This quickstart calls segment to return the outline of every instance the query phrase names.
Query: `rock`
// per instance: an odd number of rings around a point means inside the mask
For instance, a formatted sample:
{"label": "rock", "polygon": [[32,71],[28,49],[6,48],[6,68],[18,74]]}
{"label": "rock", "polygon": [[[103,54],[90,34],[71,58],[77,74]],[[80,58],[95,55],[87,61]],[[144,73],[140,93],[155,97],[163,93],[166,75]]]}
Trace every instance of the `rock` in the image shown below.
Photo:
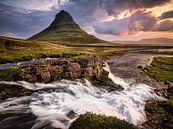
{"label": "rock", "polygon": [[137,68],[142,69],[143,69],[143,66],[139,65],[138,64]]}
{"label": "rock", "polygon": [[95,57],[87,57],[89,58],[85,58],[79,59],[81,58],[73,59],[65,58],[51,59],[47,60],[35,61],[31,63],[27,63],[19,66],[16,71],[15,74],[16,80],[23,80],[31,83],[38,82],[47,83],[63,79],[74,80],[78,79],[82,79],[84,78],[90,81],[95,86],[101,87],[106,89],[109,91],[117,90],[121,90],[124,89],[120,86],[112,82],[112,81],[108,76],[109,73],[104,70],[103,68],[103,64],[104,64],[102,60]]}
{"label": "rock", "polygon": [[27,63],[19,66],[15,72],[16,80],[22,80],[33,83],[34,82],[42,82],[46,83],[62,79],[70,79],[70,80],[86,78],[90,80],[91,79],[96,78],[100,78],[103,68],[103,61],[95,57],[91,57],[93,58],[82,59],[78,59],[78,60],[63,58],[40,61],[33,62],[31,63]]}
{"label": "rock", "polygon": [[168,85],[168,86],[172,85],[172,83],[168,81],[164,81],[164,85]]}
{"label": "rock", "polygon": [[0,84],[0,102],[6,99],[14,97],[18,97],[30,95],[34,92],[33,91],[25,88],[21,86],[15,85]]}
{"label": "rock", "polygon": [[93,68],[91,67],[86,67],[88,68],[85,68],[84,72],[85,70],[84,75],[85,76],[92,77],[93,75]]}

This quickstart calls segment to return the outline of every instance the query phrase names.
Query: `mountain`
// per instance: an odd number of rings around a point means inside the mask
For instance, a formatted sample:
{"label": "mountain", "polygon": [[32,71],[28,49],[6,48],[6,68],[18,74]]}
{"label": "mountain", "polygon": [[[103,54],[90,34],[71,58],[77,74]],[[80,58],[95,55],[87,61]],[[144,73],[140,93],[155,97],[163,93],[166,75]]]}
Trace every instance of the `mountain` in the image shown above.
{"label": "mountain", "polygon": [[127,44],[131,44],[138,45],[136,44],[143,45],[159,45],[159,46],[163,45],[164,47],[164,45],[173,46],[173,39],[165,38],[152,38],[148,39],[142,39],[138,41],[113,41],[117,43]]}
{"label": "mountain", "polygon": [[57,14],[54,20],[50,25],[50,26],[46,28],[46,29],[35,35],[30,38],[29,40],[33,40],[48,41],[58,43],[62,43],[62,44],[66,43],[83,44],[90,44],[94,43],[105,42],[91,35],[90,35],[80,28],[78,24],[76,23],[75,22],[72,17],[69,13],[63,10],[59,13]]}

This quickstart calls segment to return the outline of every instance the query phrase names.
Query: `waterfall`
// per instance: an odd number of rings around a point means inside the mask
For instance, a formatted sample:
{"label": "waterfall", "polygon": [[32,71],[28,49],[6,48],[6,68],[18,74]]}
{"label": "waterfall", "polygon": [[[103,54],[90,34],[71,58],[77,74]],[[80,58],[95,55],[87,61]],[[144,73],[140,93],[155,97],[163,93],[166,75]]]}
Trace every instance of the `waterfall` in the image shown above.
{"label": "waterfall", "polygon": [[[122,86],[125,89],[122,91],[113,91],[109,92],[106,90],[98,87],[94,87],[88,80],[83,81],[77,80],[75,81],[63,80],[46,84],[42,83],[34,83],[34,84],[23,81],[13,82],[1,81],[0,83],[3,84],[13,85],[13,84],[22,86],[28,89],[37,90],[47,88],[51,88],[55,90],[43,91],[35,93],[30,96],[21,97],[17,98],[11,98],[1,103],[0,104],[0,129],[9,129],[14,126],[19,129],[27,124],[28,129],[30,128],[35,129],[40,129],[46,126],[59,127],[65,129],[69,128],[70,124],[77,119],[79,115],[88,112],[109,116],[113,116],[126,121],[135,125],[138,125],[146,121],[145,120],[146,116],[144,111],[145,101],[152,99],[164,99],[154,94],[154,89],[149,86],[145,84],[132,82],[127,82],[123,79],[115,76],[111,73],[109,66],[107,65],[103,68],[107,71],[109,71],[109,76],[112,80],[115,83]],[[27,123],[21,122],[27,118]],[[20,126],[16,125],[20,123]]]}

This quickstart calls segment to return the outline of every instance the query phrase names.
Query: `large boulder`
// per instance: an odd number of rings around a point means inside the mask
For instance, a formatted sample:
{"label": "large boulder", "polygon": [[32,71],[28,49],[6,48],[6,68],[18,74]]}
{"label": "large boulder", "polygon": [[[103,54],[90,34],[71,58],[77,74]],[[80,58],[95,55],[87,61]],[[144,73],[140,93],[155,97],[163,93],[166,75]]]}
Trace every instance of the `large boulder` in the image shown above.
{"label": "large boulder", "polygon": [[23,64],[18,67],[15,73],[16,79],[17,80],[25,80],[25,81],[33,83],[34,82],[42,82],[46,83],[62,79],[69,79],[73,80],[77,79],[86,78],[91,80],[94,78],[100,78],[103,70],[103,62],[102,60],[95,57],[91,57],[93,58],[87,58],[81,59],[75,60],[77,59],[65,59],[67,58],[52,59],[37,61],[30,63]]}

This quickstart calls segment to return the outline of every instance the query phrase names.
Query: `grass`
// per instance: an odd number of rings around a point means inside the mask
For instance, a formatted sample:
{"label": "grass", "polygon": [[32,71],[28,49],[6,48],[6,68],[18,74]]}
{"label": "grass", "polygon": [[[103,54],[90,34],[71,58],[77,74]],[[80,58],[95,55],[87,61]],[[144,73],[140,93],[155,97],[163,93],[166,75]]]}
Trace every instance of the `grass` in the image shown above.
{"label": "grass", "polygon": [[164,129],[173,129],[173,97],[169,99],[167,100],[169,101],[159,102],[152,102],[148,103],[145,110],[150,113],[147,113],[148,117],[149,118],[147,123],[153,128]]}
{"label": "grass", "polygon": [[58,79],[62,77],[60,76],[62,76],[60,72],[55,71],[51,73],[51,77],[53,80],[57,80]]}
{"label": "grass", "polygon": [[2,78],[5,79],[3,78],[8,79],[14,79],[13,73],[15,72],[16,68],[17,67],[10,67],[4,70],[0,70],[0,78]]}
{"label": "grass", "polygon": [[169,97],[167,101],[151,101],[146,104],[145,109],[147,116],[147,123],[151,128],[156,129],[173,129],[173,87],[168,87],[168,89],[166,89],[167,94],[169,94]]}
{"label": "grass", "polygon": [[31,41],[27,41],[25,40],[8,38],[0,37],[0,63],[15,62],[19,61],[28,60],[35,58],[39,58],[44,57],[42,58],[49,57],[75,57],[82,58],[85,56],[97,56],[101,58],[105,59],[112,55],[116,53],[120,53],[132,50],[132,48],[120,48],[100,47],[76,47],[78,46],[72,47],[68,47],[63,45],[55,44],[47,42]]}
{"label": "grass", "polygon": [[105,117],[107,116],[96,115],[91,113],[87,113],[83,115],[79,115],[81,116],[74,122],[72,124],[69,129],[137,129],[137,128],[130,124],[129,124],[126,122],[122,120],[120,120],[114,117]]}
{"label": "grass", "polygon": [[147,68],[143,68],[145,69],[143,70],[145,74],[154,79],[160,81],[168,81],[173,82],[173,57],[156,57],[158,58],[154,58],[153,63],[152,61],[151,66],[145,67]]}

